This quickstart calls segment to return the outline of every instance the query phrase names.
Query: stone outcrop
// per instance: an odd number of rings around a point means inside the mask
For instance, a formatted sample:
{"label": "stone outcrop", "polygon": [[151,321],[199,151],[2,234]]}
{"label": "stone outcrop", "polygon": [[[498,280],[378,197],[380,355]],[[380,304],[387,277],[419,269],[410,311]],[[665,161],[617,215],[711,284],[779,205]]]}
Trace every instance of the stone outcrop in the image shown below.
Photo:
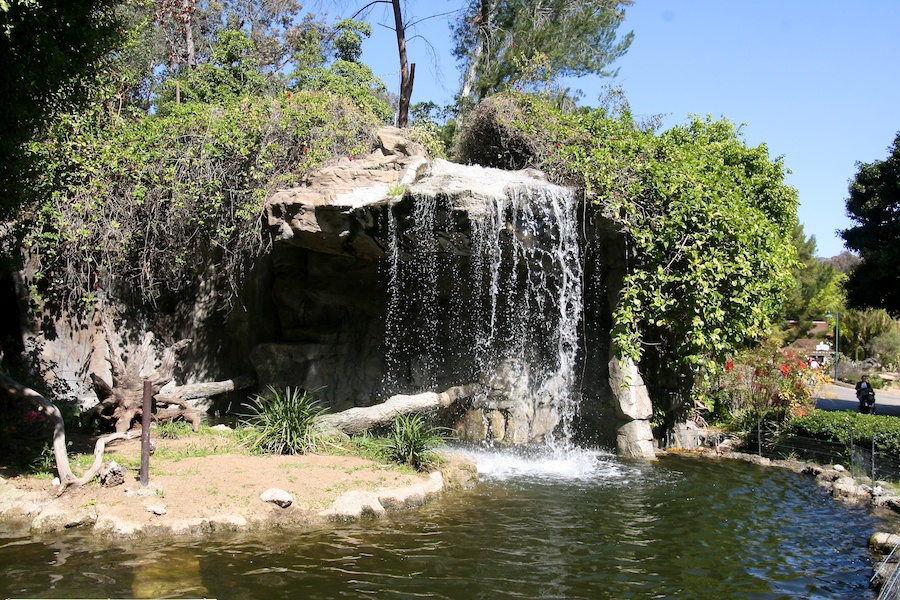
{"label": "stone outcrop", "polygon": [[319,513],[319,516],[333,521],[354,520],[364,517],[381,517],[390,509],[401,509],[412,508],[424,504],[427,499],[441,492],[444,486],[443,478],[440,472],[433,472],[426,483],[415,484],[404,488],[375,492],[355,491],[347,492],[333,502],[329,508]]}
{"label": "stone outcrop", "polygon": [[650,420],[653,414],[652,404],[646,387],[636,366],[631,359],[623,359],[613,358],[609,364],[609,385],[618,398],[616,406],[620,424],[617,434],[616,444],[618,452],[621,456],[632,458],[655,458],[655,447]]}
{"label": "stone outcrop", "polygon": [[[646,457],[654,454],[646,390],[634,365],[628,366],[629,387],[620,388],[611,358],[611,317],[626,269],[626,251],[620,234],[594,207],[581,204],[571,191],[549,183],[540,171],[512,171],[460,165],[432,158],[400,130],[387,128],[378,131],[370,155],[335,159],[294,188],[277,190],[264,204],[265,223],[272,240],[272,249],[253,264],[237,305],[226,317],[216,312],[215,273],[210,272],[193,307],[183,307],[189,321],[175,335],[195,340],[184,352],[179,368],[192,378],[177,387],[186,401],[214,412],[238,411],[254,391],[290,386],[313,390],[332,413],[376,405],[393,396],[430,393],[474,382],[484,391],[440,410],[440,418],[463,438],[517,444],[540,441],[557,435],[580,436],[592,443],[615,444],[625,456]],[[120,348],[98,347],[91,353],[90,329],[75,329],[52,344],[71,374],[90,372],[105,380],[102,357]],[[223,396],[215,402],[189,397],[195,381],[221,380]],[[240,372],[256,375],[257,387],[244,391],[232,377]],[[146,324],[123,318],[123,333],[141,330]]]}

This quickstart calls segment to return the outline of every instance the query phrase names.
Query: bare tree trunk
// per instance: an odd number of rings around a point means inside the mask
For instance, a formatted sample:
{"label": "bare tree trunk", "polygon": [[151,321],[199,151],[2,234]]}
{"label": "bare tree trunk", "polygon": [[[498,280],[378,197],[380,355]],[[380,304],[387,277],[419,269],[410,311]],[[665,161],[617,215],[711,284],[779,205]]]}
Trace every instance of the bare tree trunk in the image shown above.
{"label": "bare tree trunk", "polygon": [[492,32],[492,16],[495,9],[494,4],[491,0],[481,0],[478,22],[474,24],[476,31],[476,42],[468,59],[462,85],[460,99],[465,102],[469,100],[477,76],[478,70],[482,62],[488,55],[488,49],[491,42]]}
{"label": "bare tree trunk", "polygon": [[192,18],[193,14],[197,9],[197,0],[183,0],[182,11],[184,41],[185,45],[185,57],[187,66],[191,68],[196,67],[196,58],[195,47],[192,24]]}
{"label": "bare tree trunk", "polygon": [[400,63],[400,93],[398,113],[398,127],[403,128],[408,127],[408,118],[410,101],[413,88],[415,65],[410,68],[407,57],[405,32],[405,28],[402,17],[400,0],[392,0],[393,12],[394,16]]}

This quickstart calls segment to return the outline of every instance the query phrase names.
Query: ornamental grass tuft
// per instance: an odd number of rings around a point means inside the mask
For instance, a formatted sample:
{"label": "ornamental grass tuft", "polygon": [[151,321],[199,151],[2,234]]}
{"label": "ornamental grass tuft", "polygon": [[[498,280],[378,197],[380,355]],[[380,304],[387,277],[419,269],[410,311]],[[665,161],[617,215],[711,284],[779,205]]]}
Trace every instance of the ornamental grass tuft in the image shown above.
{"label": "ornamental grass tuft", "polygon": [[316,398],[316,392],[287,387],[282,391],[270,386],[266,394],[256,396],[254,405],[248,405],[252,414],[243,421],[248,427],[242,442],[254,452],[276,454],[302,454],[315,451],[322,445],[322,433],[319,426],[319,418],[328,411]]}
{"label": "ornamental grass tuft", "polygon": [[449,430],[445,428],[430,426],[420,414],[408,415],[402,415],[398,414],[385,441],[385,453],[388,459],[403,464],[407,464],[419,471],[425,470],[437,462],[437,457],[433,451],[437,447],[445,443],[448,438]]}

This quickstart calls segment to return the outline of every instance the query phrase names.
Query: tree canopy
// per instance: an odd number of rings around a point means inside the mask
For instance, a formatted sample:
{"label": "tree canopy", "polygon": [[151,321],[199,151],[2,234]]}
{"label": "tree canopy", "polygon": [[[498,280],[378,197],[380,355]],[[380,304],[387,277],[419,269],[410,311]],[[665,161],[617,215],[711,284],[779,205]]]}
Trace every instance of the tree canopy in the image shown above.
{"label": "tree canopy", "polygon": [[631,0],[468,0],[454,28],[456,44],[454,54],[463,64],[464,72],[461,93],[461,101],[480,100],[517,82],[524,85],[568,75],[578,76],[587,74],[610,75],[609,66],[626,52],[633,38],[630,32],[619,38],[618,28],[625,18],[624,7],[631,5]]}
{"label": "tree canopy", "polygon": [[846,201],[847,213],[855,225],[840,232],[847,248],[858,253],[862,261],[850,274],[846,285],[847,299],[850,306],[861,308],[883,308],[895,316],[900,314],[900,132],[897,133],[886,160],[877,160],[871,163],[859,163],[857,172],[849,187],[849,195]]}
{"label": "tree canopy", "polygon": [[0,216],[7,217],[23,202],[21,181],[30,167],[22,146],[36,135],[52,115],[76,106],[90,95],[94,73],[121,40],[124,32],[116,12],[117,0],[0,0],[0,135]]}

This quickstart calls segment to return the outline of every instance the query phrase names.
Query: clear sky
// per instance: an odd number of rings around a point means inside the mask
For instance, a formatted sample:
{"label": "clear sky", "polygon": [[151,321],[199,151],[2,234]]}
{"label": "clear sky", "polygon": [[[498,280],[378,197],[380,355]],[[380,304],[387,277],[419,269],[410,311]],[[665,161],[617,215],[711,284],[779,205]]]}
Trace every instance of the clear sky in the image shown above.
{"label": "clear sky", "polygon": [[[855,163],[885,159],[900,125],[900,0],[637,0],[627,10],[622,32],[633,31],[636,36],[627,54],[613,65],[620,70],[613,83],[622,86],[636,116],[663,115],[663,129],[686,121],[691,114],[710,115],[743,124],[743,137],[749,145],[767,144],[771,156],[783,156],[785,166],[792,171],[786,182],[799,191],[798,217],[807,235],[816,235],[819,256],[835,256],[845,248],[835,231],[850,226],[845,209],[848,182],[857,171]],[[459,73],[451,48],[450,16],[427,19],[418,24],[409,43],[410,62],[417,62],[413,102],[449,103],[458,87]],[[365,44],[363,58],[396,93],[398,64],[394,32],[376,24],[373,38]],[[409,3],[407,18],[414,20],[458,9],[461,0],[420,0]],[[572,88],[584,91],[583,104],[596,105],[599,91],[611,81],[589,76],[571,83]],[[371,22],[391,23],[390,15],[377,10],[370,15]]]}

